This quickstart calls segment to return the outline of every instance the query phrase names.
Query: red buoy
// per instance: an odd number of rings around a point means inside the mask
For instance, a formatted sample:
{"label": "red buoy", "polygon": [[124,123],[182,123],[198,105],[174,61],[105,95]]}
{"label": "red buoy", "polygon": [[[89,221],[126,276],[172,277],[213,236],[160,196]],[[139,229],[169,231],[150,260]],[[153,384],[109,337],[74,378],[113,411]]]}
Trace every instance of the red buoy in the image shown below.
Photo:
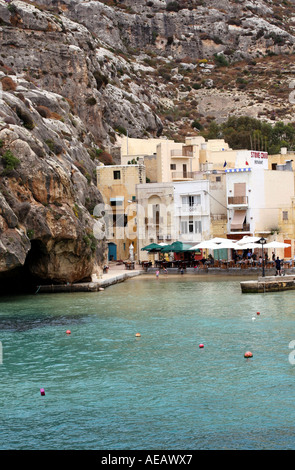
{"label": "red buoy", "polygon": [[68,330],[67,329],[66,334],[70,335],[68,334],[71,334],[71,332],[72,331]]}
{"label": "red buoy", "polygon": [[44,388],[41,388],[40,390],[41,396],[45,396],[45,392]]}
{"label": "red buoy", "polygon": [[245,358],[249,358],[253,357],[253,355],[251,351],[246,351],[248,352],[245,352],[244,356]]}
{"label": "red buoy", "polygon": [[260,315],[260,312],[257,312],[257,315]]}
{"label": "red buoy", "polygon": [[201,343],[199,346],[199,348],[204,348],[204,344]]}

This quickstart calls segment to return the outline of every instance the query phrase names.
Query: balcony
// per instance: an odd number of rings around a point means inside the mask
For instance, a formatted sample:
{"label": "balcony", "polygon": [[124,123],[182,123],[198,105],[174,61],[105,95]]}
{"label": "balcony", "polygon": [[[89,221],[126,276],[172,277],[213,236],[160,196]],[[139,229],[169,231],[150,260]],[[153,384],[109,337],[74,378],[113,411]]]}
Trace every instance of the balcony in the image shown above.
{"label": "balcony", "polygon": [[184,204],[177,207],[178,211],[178,215],[197,214],[204,214],[204,210],[202,208],[201,204],[197,204],[193,205]]}
{"label": "balcony", "polygon": [[194,178],[194,173],[192,172],[177,172],[173,171],[172,174],[172,180],[177,181],[189,180],[193,180]]}
{"label": "balcony", "polygon": [[242,205],[247,206],[248,204],[248,196],[234,196],[232,197],[228,197],[228,205],[237,205],[241,206]]}
{"label": "balcony", "polygon": [[193,153],[186,150],[180,149],[174,149],[176,150],[171,150],[170,153],[171,158],[189,158],[193,158]]}
{"label": "balcony", "polygon": [[250,224],[244,223],[246,224],[243,224],[241,228],[236,228],[238,229],[232,228],[230,228],[230,233],[235,232],[235,233],[238,232],[242,233],[245,232],[250,232]]}

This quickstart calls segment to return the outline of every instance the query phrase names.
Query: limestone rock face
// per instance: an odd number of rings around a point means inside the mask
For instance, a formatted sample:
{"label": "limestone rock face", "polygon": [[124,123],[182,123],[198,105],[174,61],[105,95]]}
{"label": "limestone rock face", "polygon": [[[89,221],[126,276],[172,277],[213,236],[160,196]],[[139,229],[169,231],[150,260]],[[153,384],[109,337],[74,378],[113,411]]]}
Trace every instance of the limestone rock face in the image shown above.
{"label": "limestone rock face", "polygon": [[[98,40],[98,35],[83,24],[83,17],[60,15],[35,7],[32,3],[14,0],[9,9],[5,0],[0,0],[0,19],[4,25],[0,30],[0,38],[2,55],[10,58],[9,62],[2,61],[4,66],[13,69],[13,73],[22,74],[26,71],[26,78],[43,89],[59,94],[71,102],[72,110],[84,123],[95,138],[97,143],[103,143],[107,145],[114,143],[116,130],[119,126],[129,130],[135,136],[139,136],[143,131],[148,131],[156,135],[162,128],[161,122],[154,114],[148,105],[148,99],[145,107],[140,100],[133,101],[132,96],[125,96],[120,99],[115,99],[114,88],[118,89],[117,94],[121,93],[117,70],[106,56],[102,58],[101,54],[97,56]],[[93,15],[100,26],[105,16],[101,10],[96,11],[89,10],[86,14]],[[46,105],[47,97],[38,95],[35,89],[33,100],[41,105]],[[126,103],[129,99],[129,108],[132,101],[133,113],[125,115]],[[75,5],[69,2],[61,4],[64,10],[69,6],[72,10]],[[45,2],[46,9],[57,2]],[[113,30],[113,41],[117,35]],[[114,98],[109,100],[110,94]],[[106,55],[109,50],[105,49]]]}
{"label": "limestone rock face", "polygon": [[186,57],[195,58],[207,58],[216,53],[231,49],[230,54],[235,61],[241,58],[256,57],[257,52],[269,49],[274,52],[287,53],[294,51],[294,32],[292,26],[292,20],[286,20],[286,16],[291,13],[293,9],[287,10],[284,6],[272,5],[269,1],[242,2],[223,0],[209,0],[205,2],[196,0],[160,1],[147,2],[143,0],[138,1],[128,0],[121,2],[114,2],[115,6],[110,7],[108,1],[88,1],[75,0],[71,1],[50,2],[54,5],[58,4],[71,19],[82,23],[100,39],[112,47],[117,49],[138,48],[142,50],[148,47],[158,55],[171,56],[178,59]]}
{"label": "limestone rock face", "polygon": [[84,146],[92,143],[81,121],[70,113],[70,105],[59,95],[46,92],[31,86],[30,82],[14,77],[15,91],[2,91],[0,126],[0,277],[3,283],[7,279],[13,279],[13,273],[22,274],[23,277],[30,276],[38,282],[73,282],[90,279],[92,274],[98,273],[105,257],[105,242],[95,237],[93,231],[96,220],[93,216],[93,209],[103,200],[96,186],[95,163]]}

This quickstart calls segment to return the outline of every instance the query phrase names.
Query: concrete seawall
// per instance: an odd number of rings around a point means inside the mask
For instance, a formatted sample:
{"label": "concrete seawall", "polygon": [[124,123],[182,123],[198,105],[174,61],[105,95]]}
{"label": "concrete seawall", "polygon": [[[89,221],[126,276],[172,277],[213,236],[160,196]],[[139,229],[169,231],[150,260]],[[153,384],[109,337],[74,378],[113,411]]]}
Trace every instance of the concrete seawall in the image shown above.
{"label": "concrete seawall", "polygon": [[55,285],[56,284],[38,286],[36,293],[56,293],[87,292],[96,292],[107,287],[118,283],[134,277],[144,273],[144,271],[137,270],[126,272],[121,271],[115,271],[109,274],[104,274],[102,278],[97,280],[98,281],[71,284],[67,284]]}
{"label": "concrete seawall", "polygon": [[287,275],[285,276],[272,276],[260,277],[256,280],[243,281],[240,283],[241,287],[242,293],[263,293],[281,291],[291,290],[295,290],[295,275]]}

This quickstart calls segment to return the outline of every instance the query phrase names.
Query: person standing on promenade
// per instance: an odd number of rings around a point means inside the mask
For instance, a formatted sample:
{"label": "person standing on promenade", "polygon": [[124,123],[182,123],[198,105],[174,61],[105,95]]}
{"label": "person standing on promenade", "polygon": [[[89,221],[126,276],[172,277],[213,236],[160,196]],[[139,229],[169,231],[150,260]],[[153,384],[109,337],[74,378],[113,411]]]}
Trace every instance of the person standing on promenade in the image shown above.
{"label": "person standing on promenade", "polygon": [[281,275],[281,262],[279,258],[278,256],[275,262],[276,268],[276,275]]}

